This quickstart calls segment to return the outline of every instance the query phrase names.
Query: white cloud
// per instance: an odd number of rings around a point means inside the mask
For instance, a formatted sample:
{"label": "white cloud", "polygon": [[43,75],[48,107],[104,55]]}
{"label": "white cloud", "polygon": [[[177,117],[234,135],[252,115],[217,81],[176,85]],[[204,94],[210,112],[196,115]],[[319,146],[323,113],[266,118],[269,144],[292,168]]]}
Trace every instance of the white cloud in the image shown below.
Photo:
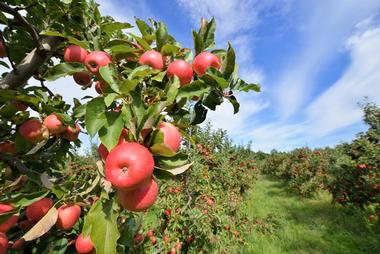
{"label": "white cloud", "polygon": [[349,38],[348,45],[350,52],[350,58],[351,62],[347,69],[340,79],[314,101],[310,105],[307,110],[312,131],[316,135],[325,135],[360,121],[362,117],[362,113],[357,103],[363,100],[365,96],[369,98],[369,101],[380,103],[380,58],[375,56],[380,52],[380,26],[355,35]]}
{"label": "white cloud", "polygon": [[321,1],[309,2],[303,6],[303,10],[307,18],[306,22],[302,23],[301,40],[299,51],[295,52],[294,56],[289,58],[288,64],[278,79],[275,91],[275,99],[278,103],[277,107],[281,118],[285,119],[291,116],[296,112],[310,99],[310,95],[315,91],[315,81],[321,71],[334,58],[347,37],[358,22],[366,18],[380,7],[380,1],[367,0],[359,2],[355,1]]}

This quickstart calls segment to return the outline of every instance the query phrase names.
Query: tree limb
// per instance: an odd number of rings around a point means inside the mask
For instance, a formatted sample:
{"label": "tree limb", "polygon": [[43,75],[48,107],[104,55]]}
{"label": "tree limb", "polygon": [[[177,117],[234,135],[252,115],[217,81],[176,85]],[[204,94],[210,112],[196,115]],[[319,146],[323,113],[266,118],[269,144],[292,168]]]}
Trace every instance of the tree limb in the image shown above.
{"label": "tree limb", "polygon": [[16,68],[13,61],[10,56],[10,53],[9,48],[5,41],[2,31],[0,29],[0,40],[5,48],[7,56],[8,59],[11,65],[13,70],[17,69]]}
{"label": "tree limb", "polygon": [[29,171],[29,169],[22,163],[20,159],[14,156],[3,153],[0,153],[0,159],[1,161],[5,161],[7,164],[13,168],[15,168],[21,172],[21,173],[25,173]]}
{"label": "tree limb", "polygon": [[14,89],[21,86],[24,86],[29,79],[38,71],[39,67],[49,59],[60,44],[64,39],[59,37],[51,36],[41,37],[41,48],[44,49],[39,52],[37,48],[33,49],[16,67],[16,69],[7,74],[4,78],[0,80],[0,89]]}

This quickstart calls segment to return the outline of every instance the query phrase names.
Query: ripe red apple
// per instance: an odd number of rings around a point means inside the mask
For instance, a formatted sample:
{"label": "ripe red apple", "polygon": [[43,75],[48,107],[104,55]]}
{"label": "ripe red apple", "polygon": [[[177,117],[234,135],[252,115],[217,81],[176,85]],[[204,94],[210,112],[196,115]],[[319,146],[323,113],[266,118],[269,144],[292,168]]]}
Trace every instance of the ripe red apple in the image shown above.
{"label": "ripe red apple", "polygon": [[66,47],[64,51],[64,61],[69,62],[79,62],[84,63],[85,59],[88,54],[88,51],[85,49],[79,46],[75,45],[70,45]]}
{"label": "ripe red apple", "polygon": [[174,76],[175,75],[179,78],[181,86],[187,84],[191,82],[193,76],[193,72],[192,68],[190,64],[183,60],[177,60],[171,63],[170,63],[167,69],[167,76],[170,77]]}
{"label": "ripe red apple", "polygon": [[[100,157],[103,161],[106,161],[106,159],[108,156],[109,152],[107,148],[102,144],[100,144],[97,151]],[[128,129],[124,128],[122,131],[118,141],[117,145],[119,145],[126,142],[125,139],[128,135]]]}
{"label": "ripe red apple", "polygon": [[42,123],[37,119],[29,119],[20,126],[19,131],[20,135],[26,140],[30,141],[31,142],[37,142],[42,140],[43,138]]}
{"label": "ripe red apple", "polygon": [[78,137],[80,132],[80,127],[78,123],[75,124],[76,128],[75,131],[71,126],[67,126],[67,127],[63,135],[63,138],[70,140],[68,141],[73,141],[77,140]]}
{"label": "ripe red apple", "polygon": [[39,221],[50,209],[53,205],[53,200],[49,198],[43,198],[33,203],[26,208],[26,215],[29,221]]}
{"label": "ripe red apple", "polygon": [[148,230],[146,237],[147,235],[147,237],[151,237],[154,236],[153,230]]}
{"label": "ripe red apple", "polygon": [[161,122],[159,125],[159,129],[163,132],[164,136],[164,144],[168,146],[171,150],[176,151],[179,149],[181,141],[181,136],[179,131],[177,127],[169,123],[165,122]]}
{"label": "ripe red apple", "polygon": [[63,124],[63,123],[56,114],[50,114],[45,118],[43,123],[44,125],[48,130],[51,134],[58,134],[63,132],[66,128]]}
{"label": "ripe red apple", "polygon": [[81,233],[77,238],[75,243],[75,247],[78,253],[83,254],[91,252],[94,248],[93,242],[91,240],[90,235],[89,235],[85,238],[84,239]]}
{"label": "ripe red apple", "polygon": [[81,213],[81,209],[79,205],[73,204],[75,205],[71,205],[65,204],[58,208],[58,218],[56,222],[57,227],[58,227],[64,230],[68,230],[72,228],[75,225],[79,218]]}
{"label": "ripe red apple", "polygon": [[21,102],[17,100],[12,100],[10,101],[11,105],[13,105],[17,110],[21,111],[23,111],[27,110],[28,106]]}
{"label": "ripe red apple", "polygon": [[84,63],[87,69],[92,73],[96,75],[99,74],[99,68],[107,65],[112,62],[112,57],[107,53],[103,51],[92,51],[94,52],[90,52],[86,57]]}
{"label": "ripe red apple", "polygon": [[22,239],[19,239],[15,241],[13,242],[15,243],[13,243],[11,248],[15,250],[19,250],[23,249],[25,244],[25,240],[21,238]]}
{"label": "ripe red apple", "polygon": [[[17,215],[12,215],[12,216],[2,223],[0,225],[0,232],[6,232],[16,224],[19,216]],[[12,205],[8,204],[0,204],[0,214],[2,214],[10,211],[14,209],[14,208]]]}
{"label": "ripe red apple", "polygon": [[218,56],[215,55],[209,52],[204,51],[197,55],[194,59],[192,65],[193,68],[195,73],[199,76],[205,75],[204,74],[208,68],[213,67],[217,69],[219,69],[221,66],[220,60],[219,60]]}
{"label": "ripe red apple", "polygon": [[131,191],[124,191],[120,190],[117,192],[119,201],[124,208],[131,211],[143,211],[147,209],[153,205],[157,197],[158,193],[158,187],[156,182],[152,179],[141,184],[135,189]]}
{"label": "ripe red apple", "polygon": [[164,243],[168,243],[170,239],[168,236],[164,236],[163,239]]}
{"label": "ripe red apple", "polygon": [[177,252],[176,253],[176,249],[174,246],[170,251],[169,253],[172,254],[176,254]]}
{"label": "ripe red apple", "polygon": [[28,219],[21,221],[18,223],[18,225],[23,231],[27,231],[32,228],[35,224],[35,222],[34,221],[26,220]]}
{"label": "ripe red apple", "polygon": [[171,209],[166,209],[164,212],[164,213],[166,216],[170,216],[172,212],[171,213]]}
{"label": "ripe red apple", "polygon": [[7,252],[8,246],[8,240],[7,236],[3,233],[0,232],[0,254],[5,254]]}
{"label": "ripe red apple", "polygon": [[143,235],[139,233],[140,234],[136,234],[134,238],[135,243],[139,243],[143,241],[144,240],[144,236]]}
{"label": "ripe red apple", "polygon": [[154,69],[161,70],[164,68],[164,64],[163,57],[160,53],[154,50],[149,50],[142,54],[139,60],[139,64],[143,65],[147,65],[153,68]]}
{"label": "ripe red apple", "polygon": [[78,72],[73,75],[73,78],[76,83],[82,86],[88,86],[92,81],[92,75],[89,73],[85,71],[81,71],[83,72]]}
{"label": "ripe red apple", "polygon": [[16,154],[16,150],[14,142],[7,141],[5,142],[0,143],[0,153],[3,153]]}
{"label": "ripe red apple", "polygon": [[155,236],[151,236],[153,237],[150,237],[150,242],[151,240],[152,245],[156,245],[157,241],[156,237]]}
{"label": "ripe red apple", "polygon": [[142,183],[148,180],[151,176],[153,172],[154,166],[154,160],[152,155],[147,148],[137,143],[122,143],[124,144],[117,145],[109,154],[106,160],[105,165],[105,175],[107,180],[110,181],[113,186],[119,189],[130,190],[138,187]]}
{"label": "ripe red apple", "polygon": [[206,201],[209,206],[213,206],[214,205],[214,201],[212,199],[208,198],[207,199]]}
{"label": "ripe red apple", "polygon": [[104,81],[96,81],[95,84],[95,89],[98,94],[103,94],[108,87],[108,84]]}

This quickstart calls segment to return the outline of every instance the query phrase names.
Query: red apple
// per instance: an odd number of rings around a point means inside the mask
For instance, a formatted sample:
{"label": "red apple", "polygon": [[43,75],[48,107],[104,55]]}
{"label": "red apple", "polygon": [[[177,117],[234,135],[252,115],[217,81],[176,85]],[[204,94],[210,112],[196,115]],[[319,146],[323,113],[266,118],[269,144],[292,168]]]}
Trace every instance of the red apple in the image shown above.
{"label": "red apple", "polygon": [[171,150],[176,151],[179,149],[181,141],[181,136],[179,131],[177,127],[169,123],[165,122],[160,122],[159,127],[160,131],[162,131],[164,135],[164,144],[168,146]]}
{"label": "red apple", "polygon": [[7,236],[3,233],[0,232],[0,254],[5,254],[7,252],[8,246],[8,240]]}
{"label": "red apple", "polygon": [[148,230],[146,237],[147,235],[147,237],[151,237],[154,236],[153,230]]}
{"label": "red apple", "polygon": [[31,142],[37,142],[42,140],[43,138],[42,124],[39,120],[35,119],[29,119],[20,126],[19,131],[20,135],[26,140],[30,141]]}
{"label": "red apple", "polygon": [[152,236],[151,238],[150,236],[150,240],[152,244],[152,245],[156,245],[157,241],[156,237]]}
{"label": "red apple", "polygon": [[193,61],[192,66],[194,70],[194,71],[198,76],[202,76],[206,71],[208,68],[213,67],[217,69],[219,69],[221,66],[220,60],[219,60],[218,56],[215,55],[209,52],[204,51],[196,56]]}
{"label": "red apple", "polygon": [[79,46],[75,45],[70,45],[66,47],[64,51],[64,61],[69,62],[79,62],[84,63],[85,59],[88,54],[88,51],[85,49]]}
{"label": "red apple", "polygon": [[43,123],[44,125],[48,130],[51,134],[58,134],[63,132],[66,128],[63,124],[63,123],[59,118],[58,116],[54,114],[50,114],[45,118]]}
{"label": "red apple", "polygon": [[92,73],[98,76],[100,67],[106,66],[110,63],[112,62],[112,57],[107,53],[103,51],[92,51],[94,52],[90,52],[86,57],[84,63],[87,69]]}
{"label": "red apple", "polygon": [[147,148],[137,143],[122,143],[124,144],[117,145],[109,154],[106,160],[105,165],[105,175],[107,180],[110,181],[113,186],[119,189],[131,190],[137,187],[142,183],[149,179],[153,173],[154,165],[154,160],[152,155]]}
{"label": "red apple", "polygon": [[79,218],[81,213],[81,209],[79,205],[73,204],[75,205],[71,205],[65,204],[58,208],[58,218],[56,222],[57,227],[64,230],[69,230],[75,225]]}
{"label": "red apple", "polygon": [[141,234],[136,234],[134,238],[135,243],[139,243],[143,241],[144,240],[144,236]]}
{"label": "red apple", "polygon": [[[6,220],[2,223],[0,225],[0,232],[6,232],[16,224],[19,216],[17,215],[12,215],[11,217]],[[12,205],[8,204],[0,204],[0,214],[2,214],[10,211],[14,209],[14,208]]]}
{"label": "red apple", "polygon": [[25,240],[21,238],[22,239],[19,239],[15,241],[13,242],[15,243],[13,243],[11,248],[15,250],[19,250],[23,249],[25,244]]}
{"label": "red apple", "polygon": [[84,239],[81,233],[77,238],[75,243],[75,247],[78,253],[83,254],[91,252],[94,248],[93,242],[91,240],[90,235],[89,235],[85,238]]}
{"label": "red apple", "polygon": [[171,214],[171,210],[170,209],[166,209],[164,212],[164,213],[166,216],[170,216]]}
{"label": "red apple", "polygon": [[5,142],[0,143],[0,153],[3,153],[16,154],[16,150],[14,142],[7,141]]}
{"label": "red apple", "polygon": [[142,54],[139,60],[139,64],[143,65],[147,65],[153,68],[153,69],[162,70],[164,67],[164,63],[162,55],[158,52],[154,50],[149,50]]}
{"label": "red apple", "polygon": [[63,135],[63,138],[70,140],[68,141],[73,141],[77,140],[78,137],[80,132],[80,127],[78,123],[75,124],[76,128],[75,131],[71,126],[67,126],[67,127]]}
{"label": "red apple", "polygon": [[17,110],[21,111],[23,111],[27,110],[28,106],[21,102],[17,100],[12,100],[10,101],[11,105],[13,105]]}
{"label": "red apple", "polygon": [[34,221],[26,220],[28,219],[21,221],[18,223],[18,225],[23,231],[27,231],[32,228],[35,224],[35,222]]}
{"label": "red apple", "polygon": [[153,205],[157,197],[158,193],[158,187],[156,182],[152,179],[139,185],[139,187],[131,191],[125,191],[119,190],[117,193],[119,201],[124,208],[131,211],[143,211],[147,209]]}
{"label": "red apple", "polygon": [[89,73],[85,71],[81,71],[83,72],[78,72],[73,75],[73,78],[76,83],[82,86],[88,86],[92,81],[92,75]]}
{"label": "red apple", "polygon": [[33,221],[39,221],[42,217],[46,216],[45,215],[50,209],[53,205],[53,200],[49,198],[43,198],[33,203],[26,208],[26,215],[28,220]]}
{"label": "red apple", "polygon": [[169,253],[172,254],[176,254],[177,252],[176,253],[176,249],[174,246],[170,251]]}
{"label": "red apple", "polygon": [[174,76],[175,75],[179,78],[181,86],[187,84],[191,82],[193,76],[193,72],[192,68],[190,64],[183,60],[177,60],[171,63],[170,63],[167,69],[167,76],[170,77]]}
{"label": "red apple", "polygon": [[95,89],[98,94],[103,94],[108,87],[108,84],[104,81],[96,81],[95,84]]}
{"label": "red apple", "polygon": [[0,41],[0,58],[3,58],[7,56],[6,51],[6,49],[2,41]]}
{"label": "red apple", "polygon": [[207,199],[206,201],[209,206],[213,206],[214,205],[214,201],[212,199],[208,198]]}

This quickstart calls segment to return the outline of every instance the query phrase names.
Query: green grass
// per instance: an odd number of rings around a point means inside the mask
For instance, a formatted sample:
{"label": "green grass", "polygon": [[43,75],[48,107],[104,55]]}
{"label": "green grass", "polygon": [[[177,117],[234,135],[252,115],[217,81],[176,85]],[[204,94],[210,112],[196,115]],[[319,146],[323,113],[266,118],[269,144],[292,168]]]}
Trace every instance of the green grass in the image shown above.
{"label": "green grass", "polygon": [[279,180],[266,177],[260,177],[255,183],[254,187],[247,195],[246,203],[243,210],[253,222],[251,226],[251,231],[246,237],[246,245],[236,247],[235,253],[263,253],[267,254],[278,253],[302,253],[341,254],[380,253],[380,236],[375,234],[371,229],[360,212],[349,210],[340,206],[331,204],[331,197],[326,193],[321,193],[318,197],[311,199],[305,199],[300,197],[296,194],[289,192],[288,188]]}

